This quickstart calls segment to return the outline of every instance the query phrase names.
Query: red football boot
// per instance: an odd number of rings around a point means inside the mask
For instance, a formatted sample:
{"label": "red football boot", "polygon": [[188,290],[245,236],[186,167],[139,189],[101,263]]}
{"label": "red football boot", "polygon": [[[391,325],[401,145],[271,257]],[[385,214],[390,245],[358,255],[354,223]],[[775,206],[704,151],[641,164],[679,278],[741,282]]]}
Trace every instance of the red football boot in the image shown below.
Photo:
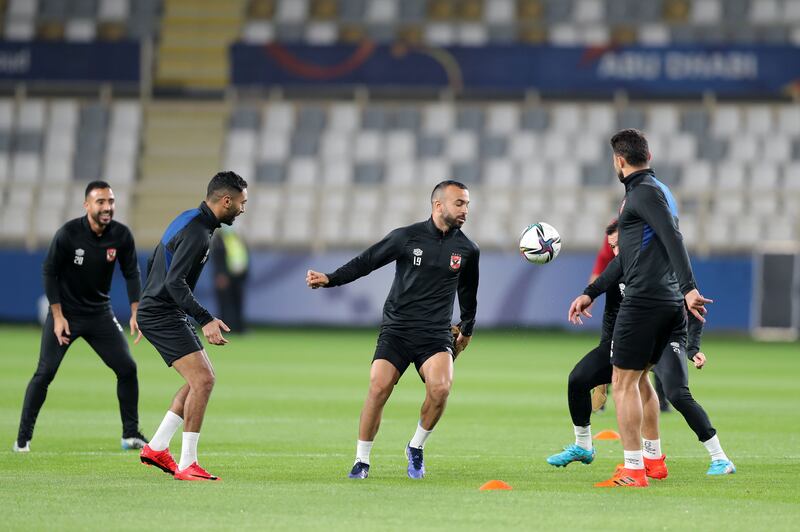
{"label": "red football boot", "polygon": [[174,477],[176,480],[197,481],[222,481],[219,477],[212,475],[197,464],[197,462],[193,462],[192,464],[184,469],[175,471]]}
{"label": "red football boot", "polygon": [[608,480],[594,484],[595,487],[647,487],[649,484],[644,469],[638,470],[633,470],[618,466],[613,476]]}
{"label": "red football boot", "polygon": [[644,458],[644,462],[646,474],[647,477],[660,480],[668,477],[668,471],[665,462],[666,456],[662,455],[659,459],[652,459]]}
{"label": "red football boot", "polygon": [[140,461],[147,466],[154,466],[171,475],[174,475],[177,470],[177,465],[170,453],[168,448],[161,451],[152,450],[149,445],[145,445],[140,452]]}

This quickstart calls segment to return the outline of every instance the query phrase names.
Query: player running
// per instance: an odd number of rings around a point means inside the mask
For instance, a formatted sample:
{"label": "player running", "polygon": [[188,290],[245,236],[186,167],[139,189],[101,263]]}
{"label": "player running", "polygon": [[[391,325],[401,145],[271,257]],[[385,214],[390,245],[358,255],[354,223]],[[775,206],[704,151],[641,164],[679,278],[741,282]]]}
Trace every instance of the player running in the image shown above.
{"label": "player running", "polygon": [[[408,477],[421,480],[425,474],[423,455],[424,444],[443,414],[452,384],[454,359],[470,342],[475,321],[479,272],[479,248],[460,229],[467,219],[469,195],[466,185],[448,179],[437,184],[431,195],[432,213],[429,220],[393,230],[383,239],[331,274],[308,271],[306,281],[310,288],[342,286],[394,261],[396,265],[394,282],[384,305],[383,320],[371,368],[369,391],[361,414],[355,462],[348,477],[355,479],[367,478],[370,466],[370,452],[380,424],[383,409],[395,385],[409,365],[413,363],[425,384],[426,394],[416,431],[406,447]],[[450,325],[456,291],[459,299],[461,318],[454,341]]]}
{"label": "player running", "polygon": [[[650,153],[646,137],[636,129],[626,129],[615,134],[611,140],[615,170],[626,191],[619,218],[619,260],[626,294],[618,312],[611,343],[612,382],[618,422],[624,450],[624,463],[609,480],[597,483],[596,487],[647,487],[642,448],[642,435],[651,440],[657,439],[657,434],[649,433],[649,427],[643,427],[643,405],[658,401],[647,372],[660,358],[671,337],[686,330],[686,308],[702,321],[706,303],[712,303],[697,290],[690,262],[677,225],[677,205],[669,189],[655,178],[653,170],[649,168]],[[585,314],[590,301],[588,297],[577,299],[570,313],[574,316]]]}
{"label": "player running", "polygon": [[[593,461],[595,452],[592,443],[590,418],[593,407],[589,392],[593,387],[607,384],[611,381],[610,342],[620,304],[624,296],[624,286],[621,282],[621,272],[617,261],[613,261],[600,277],[589,285],[579,299],[588,297],[592,302],[602,293],[606,294],[601,341],[599,345],[580,360],[569,375],[568,388],[568,402],[576,439],[575,443],[566,447],[563,452],[551,456],[546,460],[552,465],[562,468],[575,460],[587,464]],[[687,331],[671,338],[653,372],[664,382],[667,396],[689,425],[709,452],[712,460],[707,475],[722,475],[736,472],[735,467],[723,451],[716,432],[703,408],[695,401],[688,387],[687,358],[700,370],[706,362],[706,357],[700,350],[701,322],[690,315]],[[642,441],[646,476],[652,478],[666,479],[667,471],[659,440],[646,440]],[[619,249],[617,245],[618,234],[616,220],[606,228],[608,244],[616,257]],[[655,405],[649,402],[643,412],[645,426],[657,426],[658,413],[652,410]]]}
{"label": "player running", "polygon": [[[186,382],[178,391],[150,443],[142,449],[140,459],[143,464],[155,466],[179,480],[215,481],[220,479],[197,464],[197,446],[207,404],[215,382],[214,371],[207,354],[189,321],[189,316],[201,326],[205,338],[213,345],[225,345],[227,341],[221,332],[230,330],[222,321],[213,317],[194,297],[193,291],[208,257],[211,238],[214,232],[223,223],[231,226],[237,216],[244,213],[247,200],[247,182],[234,172],[220,172],[213,177],[208,185],[206,200],[197,208],[183,212],[169,225],[148,264],[148,274],[139,311],[139,325],[144,336],[158,351],[168,366],[174,367]],[[180,461],[177,467],[169,449],[169,442],[182,422],[184,426]]]}
{"label": "player running", "polygon": [[122,329],[111,308],[109,293],[115,265],[118,261],[126,283],[131,312],[130,325],[131,336],[138,331],[137,319],[141,282],[133,236],[126,226],[114,220],[115,198],[110,185],[103,181],[92,181],[86,186],[84,207],[87,215],[69,221],[58,230],[53,239],[43,265],[44,290],[50,306],[43,329],[38,366],[26,390],[17,438],[13,446],[14,452],[28,452],[38,414],[46,398],[48,386],[52,382],[67,351],[74,340],[83,337],[117,377],[117,395],[123,427],[121,445],[123,449],[142,448],[147,442],[138,427],[138,390],[137,368]]}

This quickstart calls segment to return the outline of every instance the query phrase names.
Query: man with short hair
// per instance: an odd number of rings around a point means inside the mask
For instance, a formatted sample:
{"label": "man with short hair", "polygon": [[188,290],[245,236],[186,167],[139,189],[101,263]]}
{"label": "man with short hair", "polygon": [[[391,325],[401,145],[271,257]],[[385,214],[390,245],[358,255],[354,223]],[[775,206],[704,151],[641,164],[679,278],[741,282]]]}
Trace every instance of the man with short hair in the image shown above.
{"label": "man with short hair", "polygon": [[[444,411],[452,384],[454,359],[470,342],[474,327],[477,303],[479,248],[461,230],[468,214],[469,196],[466,185],[452,180],[446,180],[436,185],[431,196],[432,213],[429,220],[393,230],[382,240],[331,274],[307,271],[306,283],[311,289],[340,286],[353,281],[391,262],[396,264],[394,283],[384,305],[382,326],[371,368],[369,391],[361,414],[355,461],[348,478],[359,479],[367,478],[370,466],[370,452],[380,424],[383,409],[395,385],[410,364],[414,364],[426,387],[426,394],[416,431],[406,447],[407,473],[411,479],[422,479],[425,474],[423,447]],[[459,298],[461,321],[456,332],[451,331],[450,323],[456,291]]]}
{"label": "man with short hair", "polygon": [[[200,467],[197,461],[197,445],[207,404],[215,382],[214,371],[207,354],[189,321],[190,317],[201,326],[205,338],[213,345],[224,345],[228,342],[221,333],[230,329],[222,321],[213,317],[195,298],[193,294],[197,281],[208,258],[210,242],[214,232],[223,223],[231,226],[237,216],[244,213],[247,200],[247,182],[234,172],[220,172],[213,177],[208,185],[206,198],[199,207],[183,212],[169,225],[148,264],[148,274],[139,311],[139,325],[144,336],[156,348],[168,366],[173,366],[186,382],[177,392],[165,416],[149,444],[142,449],[140,459],[143,464],[155,466],[179,480],[196,481],[216,481],[220,478]],[[182,422],[184,426],[180,463],[176,464],[169,450],[169,442]]]}
{"label": "man with short hair", "polygon": [[126,280],[131,316],[129,323],[131,335],[138,331],[137,316],[141,286],[140,273],[133,236],[126,226],[114,220],[115,198],[110,185],[104,181],[92,181],[86,186],[84,207],[86,215],[67,222],[55,233],[43,266],[44,289],[50,305],[43,329],[38,366],[26,390],[17,438],[13,446],[14,452],[28,452],[38,414],[46,398],[47,390],[72,342],[82,336],[117,377],[117,395],[123,427],[121,445],[123,449],[142,448],[147,442],[138,427],[138,391],[137,368],[120,325],[111,308],[109,295],[114,269],[117,261]]}
{"label": "man with short hair", "polygon": [[[700,320],[704,322],[705,304],[713,302],[702,296],[697,289],[689,259],[677,223],[677,203],[668,188],[656,179],[653,170],[649,166],[650,154],[647,140],[639,130],[625,129],[615,134],[610,140],[615,170],[626,191],[619,217],[619,264],[621,268],[626,295],[620,306],[611,343],[612,383],[618,421],[624,452],[624,463],[609,480],[597,483],[596,487],[644,487],[648,486],[642,449],[642,439],[657,441],[657,435],[643,432],[643,404],[658,400],[648,377],[648,371],[659,359],[671,336],[686,329],[686,308]],[[578,298],[569,312],[572,317],[584,314],[591,302],[588,298]]]}
{"label": "man with short hair", "polygon": [[[588,464],[593,461],[595,452],[592,442],[590,419],[594,397],[590,402],[589,391],[595,385],[605,386],[611,380],[610,343],[618,311],[624,295],[624,286],[621,282],[621,272],[618,262],[612,261],[585,290],[583,295],[575,300],[588,297],[592,301],[602,293],[606,294],[601,340],[600,344],[581,359],[569,375],[568,388],[568,402],[576,439],[574,444],[567,446],[562,452],[548,457],[547,462],[553,466],[564,467],[573,462],[578,461]],[[671,337],[669,344],[665,347],[661,358],[651,370],[664,381],[667,396],[709,452],[712,461],[706,474],[713,476],[735,473],[735,467],[723,450],[716,432],[703,408],[693,397],[688,385],[688,360],[698,369],[702,369],[706,362],[706,357],[700,350],[700,339],[702,332],[702,323],[690,315],[687,330]],[[666,479],[668,473],[660,441],[643,440],[645,472],[648,478]],[[651,436],[658,436],[658,412],[654,403],[650,402],[643,406],[643,426]],[[617,223],[615,219],[606,229],[608,245],[615,256],[619,253]],[[576,325],[583,323],[579,316],[574,316]]]}

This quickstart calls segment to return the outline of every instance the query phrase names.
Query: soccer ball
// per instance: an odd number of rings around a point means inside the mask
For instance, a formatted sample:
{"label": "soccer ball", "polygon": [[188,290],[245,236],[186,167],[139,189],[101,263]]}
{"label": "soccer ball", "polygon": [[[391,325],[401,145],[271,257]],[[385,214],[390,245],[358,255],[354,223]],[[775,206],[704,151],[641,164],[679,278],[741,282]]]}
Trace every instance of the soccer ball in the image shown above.
{"label": "soccer ball", "polygon": [[561,239],[557,230],[547,223],[541,222],[527,226],[520,236],[519,247],[521,253],[525,259],[534,264],[544,264],[548,263],[557,257],[561,248]]}

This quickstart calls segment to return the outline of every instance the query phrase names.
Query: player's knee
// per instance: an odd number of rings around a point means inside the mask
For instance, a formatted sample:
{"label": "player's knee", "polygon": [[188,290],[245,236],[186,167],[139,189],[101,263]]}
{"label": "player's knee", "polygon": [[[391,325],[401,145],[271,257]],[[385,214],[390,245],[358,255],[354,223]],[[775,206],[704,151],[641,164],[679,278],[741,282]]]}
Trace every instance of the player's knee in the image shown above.
{"label": "player's knee", "polygon": [[451,381],[448,380],[444,381],[438,381],[438,382],[429,384],[427,392],[432,401],[439,403],[442,403],[446,401],[449,395],[451,387]]}
{"label": "player's knee", "polygon": [[568,379],[568,389],[572,391],[578,390],[582,388],[586,388],[587,390],[590,388],[587,383],[587,380],[582,373],[576,369],[571,370]]}
{"label": "player's knee", "polygon": [[667,400],[671,403],[677,408],[684,403],[693,400],[691,393],[687,387],[681,386],[682,387],[669,388],[665,389],[665,393]]}
{"label": "player's knee", "polygon": [[130,361],[114,369],[117,377],[121,381],[125,381],[136,380],[137,376],[137,367],[134,361],[130,359]]}
{"label": "player's knee", "polygon": [[216,380],[214,374],[209,371],[196,378],[194,382],[190,385],[193,389],[193,391],[196,391],[210,394],[213,389]]}
{"label": "player's knee", "polygon": [[370,397],[375,400],[384,400],[388,398],[391,393],[394,384],[392,384],[383,379],[372,378],[370,381],[369,392]]}
{"label": "player's knee", "polygon": [[56,374],[56,370],[47,368],[39,368],[35,373],[32,380],[37,384],[41,386],[47,387],[54,379]]}

